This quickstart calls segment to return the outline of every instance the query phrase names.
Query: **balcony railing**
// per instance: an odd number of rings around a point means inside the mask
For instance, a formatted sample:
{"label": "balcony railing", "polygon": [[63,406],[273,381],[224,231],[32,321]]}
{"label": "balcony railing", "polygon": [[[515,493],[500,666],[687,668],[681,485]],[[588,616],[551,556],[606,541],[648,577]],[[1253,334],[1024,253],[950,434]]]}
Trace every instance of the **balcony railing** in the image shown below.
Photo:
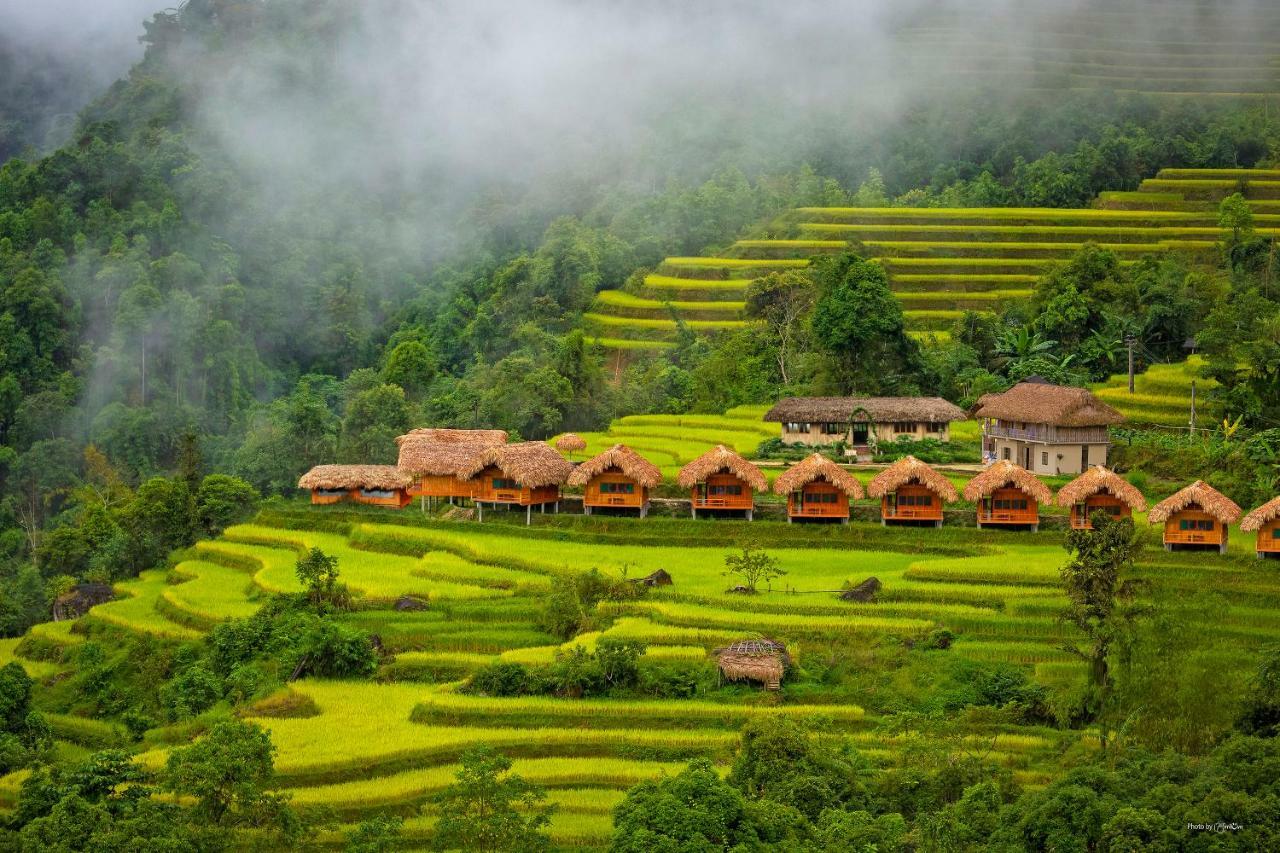
{"label": "balcony railing", "polygon": [[1002,438],[1044,443],[1062,444],[1109,443],[1109,434],[1106,428],[1057,427],[1053,425],[1028,424],[1025,428],[1015,428],[991,422],[984,427],[985,436],[992,438]]}

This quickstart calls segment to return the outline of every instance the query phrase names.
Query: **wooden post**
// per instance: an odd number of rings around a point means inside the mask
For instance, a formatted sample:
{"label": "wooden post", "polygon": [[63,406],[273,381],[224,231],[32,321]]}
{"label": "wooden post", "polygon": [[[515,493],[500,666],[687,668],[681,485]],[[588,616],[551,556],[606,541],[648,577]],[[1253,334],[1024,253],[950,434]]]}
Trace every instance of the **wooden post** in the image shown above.
{"label": "wooden post", "polygon": [[527,526],[531,525],[531,504],[526,507],[527,512],[526,523]]}

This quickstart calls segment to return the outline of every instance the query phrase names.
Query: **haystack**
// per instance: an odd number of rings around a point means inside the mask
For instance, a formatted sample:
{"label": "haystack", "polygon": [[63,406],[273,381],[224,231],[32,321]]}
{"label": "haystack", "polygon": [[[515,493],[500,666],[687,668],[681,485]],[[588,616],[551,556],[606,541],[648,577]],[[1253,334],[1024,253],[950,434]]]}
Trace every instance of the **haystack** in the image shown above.
{"label": "haystack", "polygon": [[740,641],[714,651],[720,673],[729,681],[747,680],[761,682],[767,689],[777,690],[791,661],[784,644],[766,639]]}
{"label": "haystack", "polygon": [[992,465],[969,481],[963,492],[963,496],[966,501],[977,502],[998,489],[1006,487],[1016,488],[1040,504],[1051,503],[1053,493],[1033,474],[1008,460],[1000,460]]}
{"label": "haystack", "polygon": [[917,484],[926,488],[938,495],[945,502],[955,502],[958,498],[957,491],[950,481],[931,467],[913,456],[908,455],[898,460],[870,480],[867,491],[872,498],[880,498],[908,484]]}
{"label": "haystack", "polygon": [[662,483],[662,475],[660,469],[642,456],[624,444],[616,444],[611,448],[576,466],[567,479],[570,486],[584,487],[594,478],[611,470],[616,469],[639,485],[647,488],[654,488]]}
{"label": "haystack", "polygon": [[1133,486],[1118,475],[1103,466],[1093,466],[1089,470],[1077,477],[1060,489],[1055,499],[1058,506],[1069,507],[1085,502],[1089,498],[1102,493],[1107,493],[1123,502],[1137,513],[1146,510],[1146,503],[1142,494]]}
{"label": "haystack", "polygon": [[395,439],[399,448],[398,468],[412,476],[456,476],[459,470],[478,453],[485,449],[506,444],[509,435],[503,430],[478,430],[425,428],[413,430]]}
{"label": "haystack", "polygon": [[1194,505],[1208,514],[1225,526],[1230,525],[1240,518],[1243,511],[1237,504],[1215,489],[1202,481],[1198,480],[1153,506],[1148,518],[1151,523],[1163,523],[1172,515]]}
{"label": "haystack", "polygon": [[805,459],[787,470],[776,479],[773,488],[775,493],[781,495],[800,490],[805,486],[817,480],[825,480],[844,492],[851,499],[856,500],[864,498],[864,491],[860,482],[848,472],[828,458],[818,453],[814,453]]}
{"label": "haystack", "polygon": [[677,481],[678,485],[683,488],[692,488],[712,475],[721,472],[729,472],[757,491],[764,491],[767,487],[767,480],[760,469],[735,452],[722,445],[718,445],[688,463],[680,470]]}
{"label": "haystack", "polygon": [[355,490],[359,489],[384,491],[392,491],[407,488],[411,482],[411,477],[396,466],[390,465],[320,465],[314,467],[300,478],[298,488],[310,490]]}
{"label": "haystack", "polygon": [[530,441],[488,448],[475,454],[460,467],[456,477],[464,480],[472,478],[490,466],[497,467],[505,475],[525,487],[534,488],[564,484],[574,467],[544,441]]}
{"label": "haystack", "polygon": [[1280,516],[1280,497],[1276,497],[1253,510],[1241,522],[1241,530],[1247,532],[1255,532]]}

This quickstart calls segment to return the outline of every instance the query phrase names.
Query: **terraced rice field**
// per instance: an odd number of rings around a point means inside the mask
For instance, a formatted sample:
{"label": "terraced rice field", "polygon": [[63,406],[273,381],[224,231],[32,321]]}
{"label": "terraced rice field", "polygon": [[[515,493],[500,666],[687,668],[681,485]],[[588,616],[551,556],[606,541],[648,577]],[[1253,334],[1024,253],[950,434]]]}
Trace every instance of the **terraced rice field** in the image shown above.
{"label": "terraced rice field", "polygon": [[[609,812],[626,788],[641,780],[677,771],[688,758],[707,755],[723,768],[745,720],[777,714],[820,720],[830,736],[845,737],[878,765],[894,764],[912,739],[884,733],[862,703],[813,704],[782,689],[781,702],[751,690],[695,700],[579,700],[548,697],[488,698],[456,692],[456,681],[498,659],[539,666],[574,644],[590,649],[604,637],[646,642],[646,661],[704,661],[710,650],[744,637],[767,636],[785,641],[802,668],[808,655],[830,656],[917,637],[942,626],[960,636],[948,655],[1023,665],[1048,684],[1068,683],[1080,670],[1059,647],[1065,630],[1058,620],[1057,568],[1063,560],[1059,533],[1002,534],[966,529],[903,532],[853,524],[803,548],[779,542],[769,546],[788,575],[749,599],[726,592],[722,558],[747,532],[742,523],[611,519],[591,529],[551,518],[529,530],[515,525],[454,523],[401,516],[387,522],[355,522],[335,533],[332,516],[301,509],[278,512],[203,544],[171,573],[153,572],[118,587],[129,596],[93,609],[86,621],[179,641],[198,639],[217,621],[251,613],[271,591],[297,589],[291,573],[300,547],[319,547],[338,557],[340,570],[366,607],[345,618],[379,636],[390,654],[375,681],[302,680],[287,689],[313,702],[315,715],[286,718],[249,714],[269,731],[278,749],[279,784],[302,808],[325,807],[350,824],[384,809],[408,815],[407,837],[425,840],[435,819],[430,797],[453,780],[457,759],[470,745],[489,744],[512,756],[517,772],[548,787],[560,809],[550,831],[561,844],[601,846],[611,830]],[[1190,596],[1210,581],[1230,606],[1203,627],[1254,645],[1280,639],[1280,588],[1249,559],[1247,538],[1235,536],[1228,559],[1147,551],[1141,574]],[[538,596],[555,575],[592,569],[634,577],[665,567],[676,583],[638,600],[601,604],[601,628],[562,644],[537,629]],[[1057,753],[1088,734],[1028,727],[970,734],[1025,784],[1043,784],[1052,774]],[[119,738],[114,728],[72,718],[51,721],[69,748]],[[885,585],[875,603],[842,603],[832,591],[872,575]],[[55,677],[57,667],[17,657],[17,641],[0,646],[0,662],[16,659],[36,677]],[[81,639],[66,622],[32,630],[42,641],[63,644]],[[396,612],[388,601],[405,593],[429,599],[425,612]],[[752,530],[767,538],[788,532],[781,524],[756,522]],[[164,748],[139,755],[151,767],[163,764]]]}
{"label": "terraced rice field", "polygon": [[1212,425],[1206,415],[1207,396],[1218,383],[1200,374],[1204,364],[1203,359],[1196,355],[1181,363],[1152,365],[1136,377],[1134,394],[1129,394],[1127,374],[1117,374],[1092,389],[1099,397],[1125,414],[1130,422],[1183,428],[1189,426],[1191,401],[1191,383],[1195,382],[1198,401],[1198,422],[1200,426]]}
{"label": "terraced rice field", "polygon": [[1217,226],[1216,206],[1223,197],[1241,190],[1253,205],[1260,234],[1280,235],[1280,170],[1218,170],[1166,169],[1134,191],[1102,193],[1094,207],[1083,209],[1019,208],[800,208],[763,227],[773,238],[739,240],[720,257],[668,258],[633,292],[602,290],[583,323],[600,346],[634,353],[670,348],[681,323],[694,332],[710,334],[744,327],[743,311],[746,289],[753,280],[779,269],[804,268],[812,257],[858,245],[885,265],[894,291],[902,302],[909,332],[920,338],[945,337],[964,311],[993,312],[1029,298],[1040,275],[1090,242],[1110,248],[1127,264],[1148,255],[1180,254],[1192,263],[1213,258],[1223,233]]}

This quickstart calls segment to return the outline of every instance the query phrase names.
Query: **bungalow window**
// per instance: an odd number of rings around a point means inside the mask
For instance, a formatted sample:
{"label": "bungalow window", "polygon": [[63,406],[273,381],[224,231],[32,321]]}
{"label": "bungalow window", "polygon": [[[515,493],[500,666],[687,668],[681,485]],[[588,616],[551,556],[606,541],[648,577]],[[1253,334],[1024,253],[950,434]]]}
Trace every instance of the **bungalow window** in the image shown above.
{"label": "bungalow window", "polygon": [[1180,519],[1178,528],[1182,531],[1214,531],[1214,522],[1211,520],[1197,519]]}
{"label": "bungalow window", "polygon": [[995,499],[993,503],[994,508],[998,510],[1024,510],[1028,509],[1028,503],[1027,499]]}
{"label": "bungalow window", "polygon": [[1011,460],[1011,449],[1008,447],[1004,447],[1002,453],[1002,458],[1005,460]]}
{"label": "bungalow window", "polygon": [[492,478],[492,488],[496,490],[513,490],[518,488],[518,484],[514,479],[498,477]]}
{"label": "bungalow window", "polygon": [[932,506],[932,496],[928,495],[897,495],[897,506]]}
{"label": "bungalow window", "polygon": [[818,493],[812,493],[807,496],[808,503],[826,503],[833,504],[837,502],[837,494],[829,492],[822,492]]}
{"label": "bungalow window", "polygon": [[787,422],[784,426],[786,432],[791,433],[806,433],[810,432],[810,424],[797,422]]}
{"label": "bungalow window", "polygon": [[940,434],[945,431],[946,424],[942,422],[930,422],[925,425],[926,432],[936,434]]}
{"label": "bungalow window", "polygon": [[822,426],[822,433],[825,435],[840,435],[846,433],[846,426],[838,423],[824,423]]}
{"label": "bungalow window", "polygon": [[708,490],[709,494],[723,496],[729,495],[740,496],[742,493],[742,485],[711,485]]}
{"label": "bungalow window", "polygon": [[331,489],[316,489],[315,491],[317,495],[332,497],[347,495],[348,489],[333,488]]}
{"label": "bungalow window", "polygon": [[601,482],[599,485],[601,494],[634,494],[634,483],[626,482],[627,483],[617,482]]}
{"label": "bungalow window", "polygon": [[917,426],[915,422],[895,422],[893,425],[894,432],[899,434],[908,433],[915,433],[917,430]]}
{"label": "bungalow window", "polygon": [[360,493],[362,497],[378,499],[389,499],[395,497],[396,492],[392,490],[380,489],[361,489]]}
{"label": "bungalow window", "polygon": [[1041,457],[1041,465],[1048,465],[1048,452],[1042,452]]}

